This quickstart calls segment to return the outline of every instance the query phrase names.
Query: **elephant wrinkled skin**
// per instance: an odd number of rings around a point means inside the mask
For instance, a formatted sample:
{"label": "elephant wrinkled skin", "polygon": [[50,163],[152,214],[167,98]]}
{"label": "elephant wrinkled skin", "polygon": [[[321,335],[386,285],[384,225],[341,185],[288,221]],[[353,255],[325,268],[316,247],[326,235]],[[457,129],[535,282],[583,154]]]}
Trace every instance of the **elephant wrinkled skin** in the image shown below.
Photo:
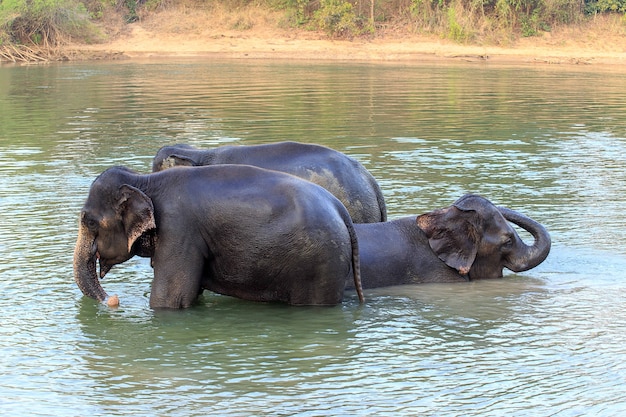
{"label": "elephant wrinkled skin", "polygon": [[[535,267],[545,260],[550,251],[551,239],[544,227],[535,221],[513,210],[494,206],[489,200],[476,195],[468,194],[457,200],[452,206],[416,216],[405,217],[383,223],[369,224],[355,224],[360,249],[362,288],[372,288],[395,285],[437,282],[458,282],[479,279],[500,278],[505,267],[514,272],[521,272]],[[525,244],[508,221],[516,224],[532,234],[535,241],[531,246]]]}
{"label": "elephant wrinkled skin", "polygon": [[346,207],[352,218],[354,223],[368,223],[386,221],[387,217],[385,201],[380,187],[375,179],[361,163],[338,151],[319,145],[290,142],[279,142],[270,144],[252,145],[222,146],[211,149],[199,149],[183,144],[162,147],[154,157],[152,169],[154,173],[175,166],[199,166],[223,164],[245,164],[288,173],[315,183],[325,188],[338,198]]}
{"label": "elephant wrinkled skin", "polygon": [[110,168],[95,179],[80,215],[78,236],[74,254],[74,276],[79,287],[85,295],[105,303],[108,297],[99,281],[95,265],[99,261],[101,279],[113,266],[136,256],[151,257],[154,273],[149,304],[153,308],[183,308],[191,306],[204,289],[253,301],[280,301],[295,305],[335,305],[342,301],[346,281],[352,277],[361,300],[358,247],[351,219],[342,203],[320,186],[287,174],[244,165],[219,165],[191,169],[175,168],[152,174],[139,174],[122,167]]}

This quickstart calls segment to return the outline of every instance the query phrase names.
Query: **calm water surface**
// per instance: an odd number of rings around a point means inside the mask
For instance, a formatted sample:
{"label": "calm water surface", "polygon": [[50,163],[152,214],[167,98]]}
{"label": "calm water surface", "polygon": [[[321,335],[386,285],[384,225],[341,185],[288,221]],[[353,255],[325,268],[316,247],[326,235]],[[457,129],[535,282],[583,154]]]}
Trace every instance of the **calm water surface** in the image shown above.
{"label": "calm water surface", "polygon": [[[4,415],[79,416],[92,415],[179,416],[476,415],[618,416],[626,412],[626,165],[626,76],[599,68],[539,67],[512,68],[471,65],[340,64],[202,60],[72,64],[26,67],[0,66],[0,385],[0,412]],[[506,273],[504,279],[452,285],[405,286],[367,291],[364,307],[351,292],[337,308],[303,308],[251,303],[206,293],[197,307],[183,311],[155,313],[147,307],[152,273],[147,260],[136,258],[113,269],[103,283],[108,292],[120,294],[121,307],[113,311],[82,297],[72,278],[72,258],[78,215],[93,179],[106,168],[119,163],[147,173],[158,147],[180,141],[203,147],[234,143],[263,143],[287,139],[325,144],[360,159],[381,182],[392,218],[448,206],[465,192],[480,193],[498,204],[517,209],[543,223],[553,235],[553,251],[538,268],[521,274]]]}

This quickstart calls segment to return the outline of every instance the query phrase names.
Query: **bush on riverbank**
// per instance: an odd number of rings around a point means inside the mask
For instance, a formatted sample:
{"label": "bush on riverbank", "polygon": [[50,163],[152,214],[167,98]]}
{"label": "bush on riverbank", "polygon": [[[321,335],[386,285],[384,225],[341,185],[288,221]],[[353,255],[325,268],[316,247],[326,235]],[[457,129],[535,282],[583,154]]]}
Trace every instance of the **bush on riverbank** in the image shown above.
{"label": "bush on riverbank", "polygon": [[[355,0],[87,0],[1,0],[0,5],[0,59],[12,50],[51,50],[69,41],[95,42],[101,36],[98,28],[104,26],[115,16],[122,22],[130,23],[165,9],[198,10],[231,14],[232,29],[247,30],[252,24],[245,14],[246,10],[269,10],[282,16],[278,26],[324,31],[330,38],[351,38],[361,36],[374,36],[378,33],[397,29],[419,34],[434,34],[463,43],[506,44],[520,37],[531,37],[549,31],[556,25],[581,25],[591,16],[601,13],[618,13],[626,16],[626,0]],[[626,25],[626,18],[622,17],[622,26]]]}
{"label": "bush on riverbank", "polygon": [[0,26],[3,37],[0,37],[0,41],[34,45],[57,46],[74,37],[86,38],[92,35],[94,28],[88,12],[83,3],[76,0],[3,0],[0,4]]}
{"label": "bush on riverbank", "polygon": [[0,59],[26,61],[44,61],[54,57],[57,48],[72,39],[80,39],[86,41],[96,39],[97,29],[91,20],[91,16],[84,5],[77,0],[1,0],[0,5]]}

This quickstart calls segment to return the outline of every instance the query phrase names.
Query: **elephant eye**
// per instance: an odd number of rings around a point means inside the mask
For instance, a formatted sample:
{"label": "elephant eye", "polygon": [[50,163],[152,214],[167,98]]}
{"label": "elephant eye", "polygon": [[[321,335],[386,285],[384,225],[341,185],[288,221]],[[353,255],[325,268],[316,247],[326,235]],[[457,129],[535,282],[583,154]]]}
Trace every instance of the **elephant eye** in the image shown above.
{"label": "elephant eye", "polygon": [[83,215],[83,219],[82,220],[84,225],[89,229],[93,231],[97,229],[99,224],[96,220],[91,217],[87,216],[88,215]]}
{"label": "elephant eye", "polygon": [[512,248],[513,244],[513,239],[509,237],[509,238],[506,239],[502,246],[502,249],[505,250],[509,250]]}

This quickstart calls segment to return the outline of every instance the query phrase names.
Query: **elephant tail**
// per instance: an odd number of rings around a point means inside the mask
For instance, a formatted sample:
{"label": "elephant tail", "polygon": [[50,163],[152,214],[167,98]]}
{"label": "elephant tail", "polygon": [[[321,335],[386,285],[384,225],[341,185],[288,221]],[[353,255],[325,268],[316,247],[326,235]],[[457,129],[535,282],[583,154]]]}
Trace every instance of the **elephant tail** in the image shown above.
{"label": "elephant tail", "polygon": [[352,265],[354,281],[355,288],[360,302],[362,305],[365,301],[362,286],[360,266],[360,261],[358,241],[354,227],[348,215],[348,220],[346,224],[350,235],[352,251]]}

